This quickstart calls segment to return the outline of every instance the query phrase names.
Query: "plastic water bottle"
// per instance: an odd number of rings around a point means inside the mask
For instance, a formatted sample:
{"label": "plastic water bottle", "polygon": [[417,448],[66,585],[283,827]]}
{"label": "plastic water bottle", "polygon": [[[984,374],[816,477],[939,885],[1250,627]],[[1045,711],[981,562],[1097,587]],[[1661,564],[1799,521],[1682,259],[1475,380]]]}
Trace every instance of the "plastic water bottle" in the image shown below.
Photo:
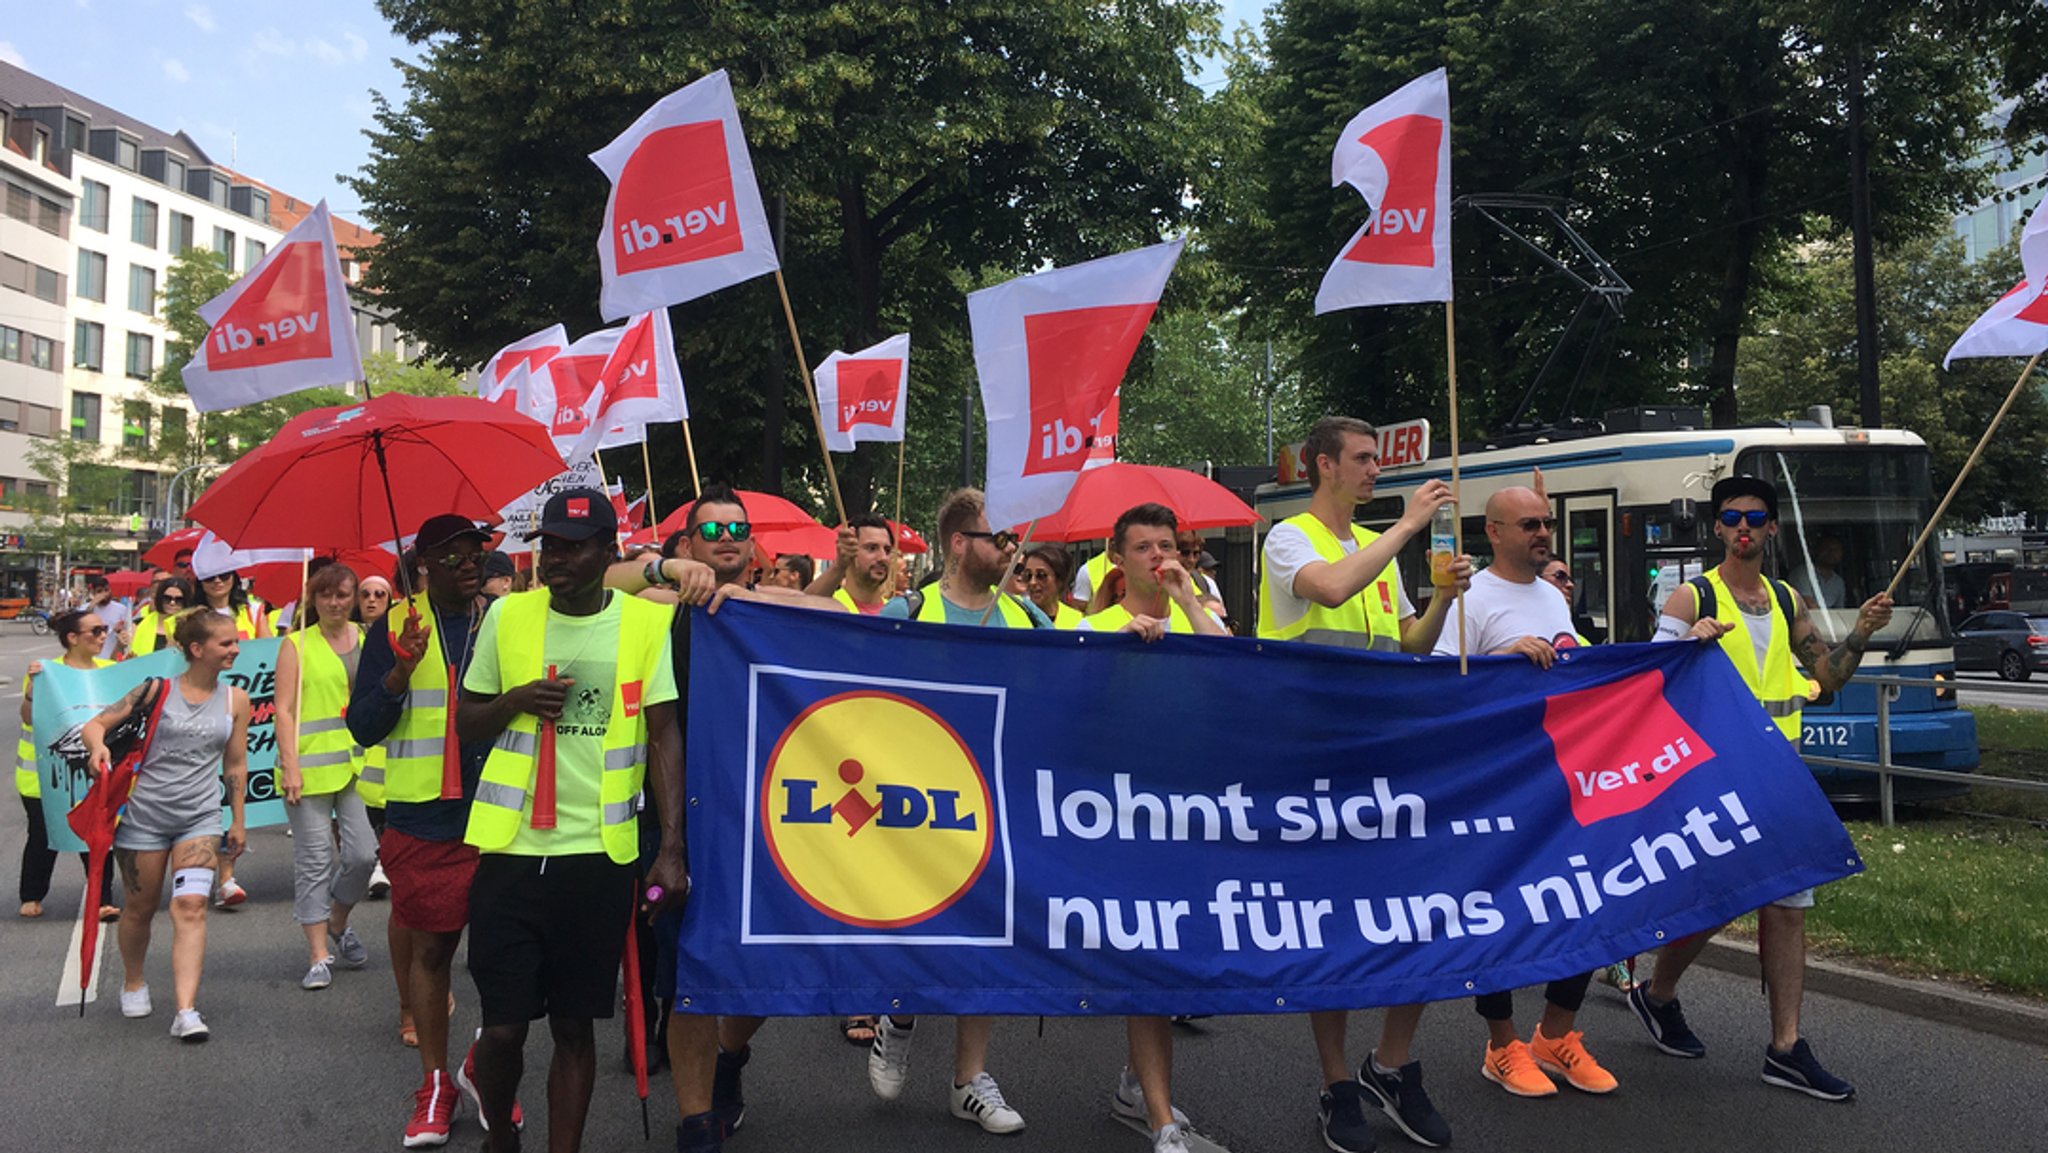
{"label": "plastic water bottle", "polygon": [[1439,586],[1450,586],[1454,581],[1451,570],[1458,553],[1458,523],[1456,505],[1447,502],[1436,510],[1432,517],[1430,529],[1430,568],[1432,584]]}

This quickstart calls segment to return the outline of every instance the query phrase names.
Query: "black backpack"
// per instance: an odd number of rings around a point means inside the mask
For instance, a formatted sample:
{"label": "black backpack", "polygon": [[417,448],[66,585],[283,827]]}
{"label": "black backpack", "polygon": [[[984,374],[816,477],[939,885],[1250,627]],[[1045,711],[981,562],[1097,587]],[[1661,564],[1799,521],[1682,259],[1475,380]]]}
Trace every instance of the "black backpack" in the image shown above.
{"label": "black backpack", "polygon": [[[1717,603],[1714,588],[1704,575],[1690,579],[1687,583],[1695,591],[1697,604],[1696,620],[1717,615]],[[1772,591],[1785,618],[1789,622],[1795,618],[1798,606],[1797,596],[1786,582],[1766,577],[1765,581]]]}
{"label": "black backpack", "polygon": [[[923,588],[914,588],[904,594],[909,619],[917,620],[925,599]],[[1040,623],[1040,618],[1026,609],[1026,619],[1030,620],[1033,628],[1041,628],[1047,625]],[[1002,594],[1023,608],[1024,602],[1013,594]]]}

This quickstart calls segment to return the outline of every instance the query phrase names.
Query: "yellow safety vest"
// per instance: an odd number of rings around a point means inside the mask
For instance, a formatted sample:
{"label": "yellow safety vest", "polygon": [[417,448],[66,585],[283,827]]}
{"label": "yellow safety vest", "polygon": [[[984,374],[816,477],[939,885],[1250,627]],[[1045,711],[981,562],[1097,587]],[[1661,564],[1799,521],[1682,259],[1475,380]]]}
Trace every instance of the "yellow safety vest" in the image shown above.
{"label": "yellow safety vest", "polygon": [[1106,549],[1090,557],[1084,564],[1084,570],[1090,578],[1089,587],[1091,600],[1094,593],[1101,588],[1112,566],[1109,553]]}
{"label": "yellow safety vest", "polygon": [[169,646],[168,628],[169,618],[159,617],[152,608],[145,608],[138,613],[133,625],[133,634],[129,650],[131,656],[142,656],[155,652],[160,646]]}
{"label": "yellow safety vest", "polygon": [[[673,621],[673,607],[619,594],[619,647],[610,714],[603,742],[603,766],[599,789],[601,837],[606,855],[621,865],[637,860],[639,848],[635,802],[644,781],[647,757],[647,718],[636,697],[630,708],[624,694],[627,686],[645,687],[652,681]],[[527,815],[539,751],[539,718],[521,713],[499,734],[485,764],[465,833],[465,841],[489,853],[512,843]],[[524,684],[545,676],[544,631],[552,593],[545,588],[501,597],[495,626],[500,685]]]}
{"label": "yellow safety vest", "polygon": [[[394,728],[384,741],[385,759],[381,780],[372,783],[383,787],[384,800],[415,804],[441,799],[444,750],[449,739],[451,676],[440,640],[438,621],[427,592],[416,593],[409,602],[430,625],[426,650],[409,678],[405,705]],[[391,633],[401,632],[408,617],[404,604],[394,604],[384,618]]]}
{"label": "yellow safety vest", "polygon": [[1063,600],[1057,603],[1057,610],[1053,618],[1053,624],[1056,629],[1067,630],[1076,630],[1086,615]]}
{"label": "yellow safety vest", "polygon": [[863,615],[873,615],[863,613],[856,602],[843,586],[832,593],[832,599],[840,603],[850,612]]}
{"label": "yellow safety vest", "polygon": [[[24,798],[37,799],[41,797],[40,785],[32,723],[23,723],[18,740],[15,779],[18,794]],[[95,667],[102,668],[114,664],[114,661],[95,657]]]}
{"label": "yellow safety vest", "polygon": [[[357,754],[344,717],[351,692],[347,669],[339,655],[334,652],[323,631],[316,627],[290,634],[283,640],[299,653],[301,675],[297,750],[297,763],[302,776],[302,791],[307,794],[332,794],[347,787],[355,775]],[[359,646],[362,636],[360,625],[353,625]],[[308,643],[310,638],[318,638],[318,643]]]}
{"label": "yellow safety vest", "polygon": [[380,809],[385,807],[386,795],[385,781],[386,763],[386,750],[382,744],[365,748],[353,745],[356,790],[367,806]]}
{"label": "yellow safety vest", "polygon": [[[1283,627],[1276,624],[1273,606],[1276,594],[1270,568],[1261,576],[1264,584],[1258,610],[1257,636],[1269,639],[1288,639],[1390,652],[1400,652],[1399,584],[1396,566],[1390,562],[1362,592],[1333,608],[1310,601],[1303,617]],[[1347,556],[1336,536],[1312,513],[1304,512],[1281,522],[1301,528],[1318,556],[1326,562],[1337,564]],[[1354,523],[1350,527],[1357,547],[1363,550],[1381,535]],[[1292,596],[1292,589],[1278,591]]]}
{"label": "yellow safety vest", "polygon": [[1731,592],[1716,568],[1704,574],[1715,594],[1715,617],[1733,627],[1717,641],[1761,706],[1788,739],[1796,743],[1801,739],[1801,712],[1807,700],[1808,681],[1793,657],[1790,642],[1791,623],[1782,610],[1776,589],[1769,589],[1772,627],[1763,668],[1758,668],[1753,639]]}
{"label": "yellow safety vest", "polygon": [[[934,584],[925,595],[914,619],[928,623],[946,623],[945,602],[939,585]],[[997,594],[998,615],[1002,618],[1005,628],[1034,628],[1030,615],[1008,595]]]}
{"label": "yellow safety vest", "polygon": [[[1101,632],[1114,632],[1122,629],[1133,619],[1133,615],[1121,604],[1111,606],[1085,617],[1091,630]],[[1179,604],[1169,599],[1168,603],[1169,611],[1168,632],[1178,634],[1191,634],[1195,632],[1190,619]]]}

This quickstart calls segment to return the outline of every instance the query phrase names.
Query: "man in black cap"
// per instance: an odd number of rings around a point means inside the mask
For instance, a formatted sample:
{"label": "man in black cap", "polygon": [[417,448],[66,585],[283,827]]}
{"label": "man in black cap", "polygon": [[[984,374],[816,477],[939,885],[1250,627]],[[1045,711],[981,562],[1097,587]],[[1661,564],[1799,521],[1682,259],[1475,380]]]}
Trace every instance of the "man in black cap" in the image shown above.
{"label": "man in black cap", "polygon": [[452,1078],[448,1066],[449,988],[452,963],[468,918],[468,892],[477,867],[477,851],[462,841],[468,812],[490,744],[486,739],[448,748],[452,691],[471,659],[488,602],[481,592],[481,564],[491,534],[462,516],[443,514],[428,519],[418,530],[413,549],[422,559],[427,583],[373,624],[366,635],[345,719],[354,740],[360,746],[385,745],[386,765],[364,769],[366,778],[381,771],[387,800],[378,856],[390,883],[392,955],[410,958],[407,1003],[415,1036],[424,1074],[404,1136],[406,1148],[446,1144],[458,1104],[457,1089],[470,1080],[473,1051]]}
{"label": "man in black cap", "polygon": [[541,542],[537,570],[542,587],[495,601],[478,634],[475,657],[464,677],[456,727],[465,741],[491,741],[464,837],[483,854],[470,895],[471,940],[469,966],[479,994],[483,1024],[475,1068],[489,1150],[518,1149],[511,1118],[530,1021],[546,1016],[554,1046],[549,1078],[549,1147],[557,1153],[578,1149],[596,1072],[593,1021],[612,1016],[624,934],[639,905],[637,800],[645,783],[661,816],[660,846],[645,879],[657,911],[681,901],[689,889],[682,830],[682,753],[669,639],[673,608],[605,588],[606,568],[618,559],[615,512],[604,493],[577,487],[551,497],[531,538]]}
{"label": "man in black cap", "polygon": [[[1726,552],[1721,564],[1677,590],[1664,605],[1656,640],[1696,639],[1717,642],[1765,710],[1797,749],[1809,674],[1825,693],[1837,691],[1854,675],[1872,636],[1890,622],[1893,602],[1882,592],[1861,605],[1854,628],[1843,642],[1830,648],[1789,584],[1762,574],[1764,552],[1778,532],[1776,487],[1755,477],[1729,476],[1712,489],[1713,530]],[[1815,898],[1809,888],[1759,910],[1759,942],[1772,1028],[1761,1075],[1766,1083],[1836,1102],[1854,1096],[1854,1086],[1824,1069],[1799,1031],[1805,960],[1805,917]],[[1629,992],[1630,1004],[1660,1049],[1679,1057],[1703,1058],[1706,1047],[1689,1028],[1676,997],[1677,981],[1713,935],[1712,929],[1661,948],[1652,980]]]}
{"label": "man in black cap", "polygon": [[485,555],[483,563],[483,592],[493,598],[505,596],[512,591],[517,570],[511,557],[501,551],[491,551]]}

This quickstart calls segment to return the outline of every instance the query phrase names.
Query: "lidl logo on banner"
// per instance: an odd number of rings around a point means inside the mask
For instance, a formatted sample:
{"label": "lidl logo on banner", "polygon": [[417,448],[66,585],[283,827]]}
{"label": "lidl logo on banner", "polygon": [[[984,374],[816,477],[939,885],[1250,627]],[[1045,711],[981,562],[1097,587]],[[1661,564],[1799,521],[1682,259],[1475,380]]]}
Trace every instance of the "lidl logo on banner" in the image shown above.
{"label": "lidl logo on banner", "polygon": [[617,272],[625,274],[737,253],[744,247],[739,222],[733,210],[733,184],[722,120],[709,120],[660,129],[648,135],[626,163],[618,181],[613,212],[617,232],[614,238]]}
{"label": "lidl logo on banner", "polygon": [[225,312],[208,334],[207,367],[214,372],[248,368],[294,360],[325,358],[331,354],[330,334],[320,324],[329,310],[322,247],[317,242],[295,242],[286,246]]}
{"label": "lidl logo on banner", "polygon": [[840,431],[851,431],[854,426],[864,424],[893,429],[895,422],[894,414],[903,362],[898,358],[847,358],[839,362],[837,403]]}
{"label": "lidl logo on banner", "polygon": [[1662,670],[1652,670],[1613,684],[1552,696],[1546,702],[1544,728],[1550,736],[1575,819],[1582,826],[1638,810],[1658,798],[1686,773],[1713,759],[1716,753],[1666,700]]}
{"label": "lidl logo on banner", "polygon": [[[793,670],[755,670],[756,823],[765,863],[749,848],[742,939],[757,942],[905,939],[908,929],[927,942],[1009,944],[1012,894],[999,782],[985,761],[996,757],[1001,691],[973,686],[879,685]],[[777,729],[772,714],[794,714]]]}
{"label": "lidl logo on banner", "polygon": [[1102,417],[1114,402],[1124,372],[1156,308],[1155,301],[1137,304],[1102,306],[1023,316],[1028,356],[1031,422],[1035,432],[1026,447],[1022,475],[1077,471],[1102,434]]}

